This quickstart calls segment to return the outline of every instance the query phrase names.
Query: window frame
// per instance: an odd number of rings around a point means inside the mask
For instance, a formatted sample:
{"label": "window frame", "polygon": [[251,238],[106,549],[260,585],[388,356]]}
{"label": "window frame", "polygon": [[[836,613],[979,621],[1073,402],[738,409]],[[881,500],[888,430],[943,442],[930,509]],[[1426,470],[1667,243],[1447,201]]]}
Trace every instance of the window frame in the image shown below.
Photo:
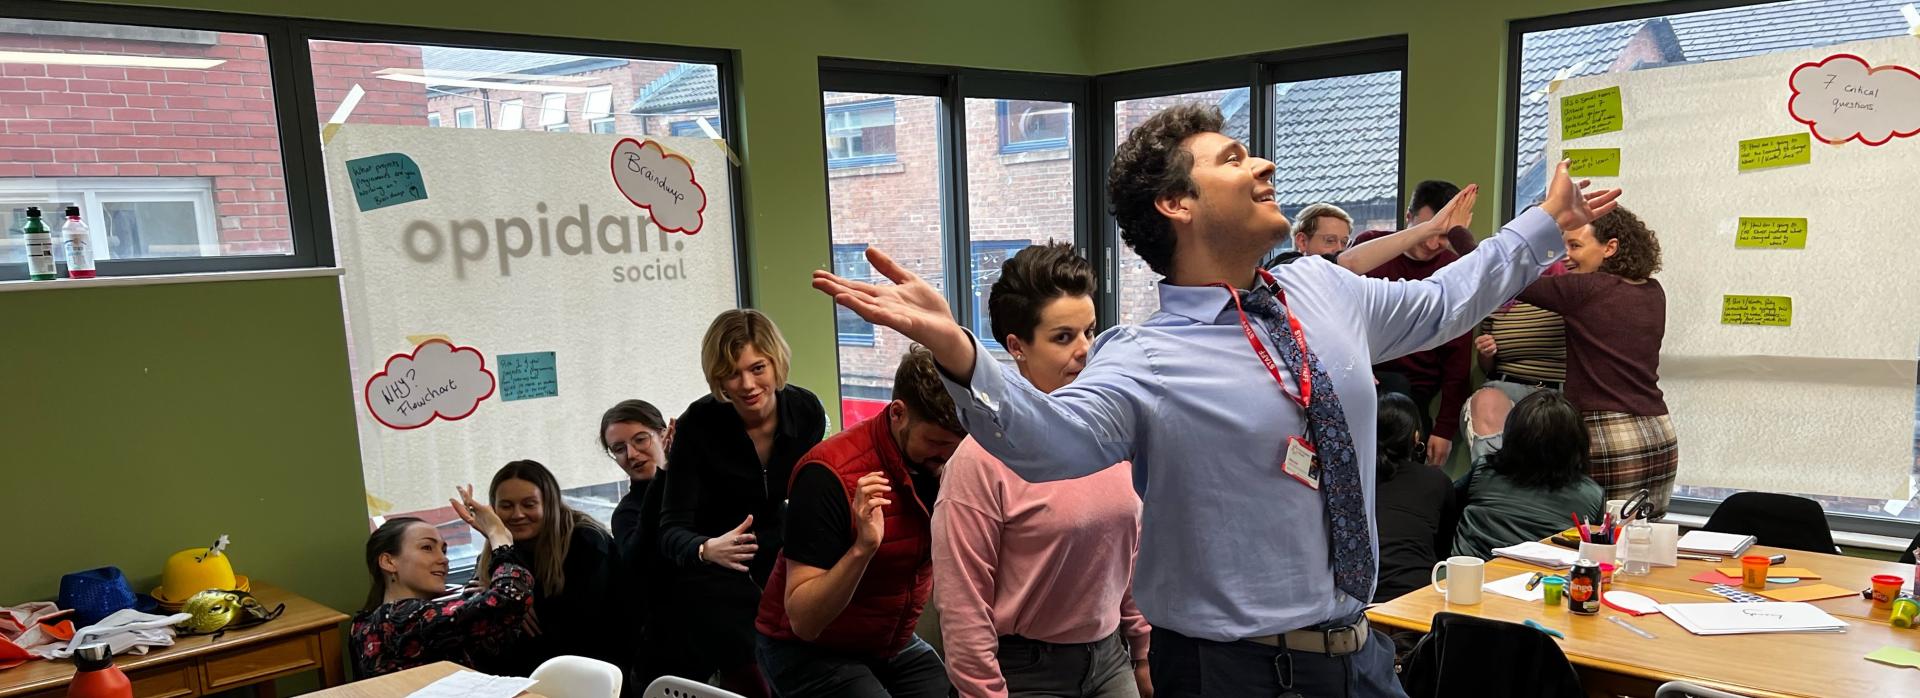
{"label": "window frame", "polygon": [[[841,313],[850,311],[836,304],[835,308],[836,328],[836,344],[846,346],[871,347],[877,343],[876,329],[872,323],[861,320],[867,331],[863,333],[848,333],[839,331],[838,322]],[[839,255],[844,252],[851,252],[863,255],[869,247],[869,243],[839,243],[831,244],[832,256],[830,260],[831,266],[836,274],[840,273],[838,266]]]}
{"label": "window frame", "polygon": [[[1399,123],[1399,150],[1396,201],[1396,224],[1405,225],[1407,115],[1408,111],[1408,36],[1396,35],[1106,74],[1094,77],[1095,109],[1092,120],[1099,168],[1104,173],[1111,165],[1116,144],[1114,109],[1118,102],[1236,88],[1248,89],[1249,137],[1248,149],[1252,156],[1270,159],[1274,155],[1271,89],[1277,84],[1398,70],[1400,74],[1401,105]],[[1096,310],[1102,330],[1113,326],[1120,314],[1116,284],[1124,249],[1116,222],[1106,213],[1109,202],[1103,187],[1097,191],[1096,211],[1101,221],[1095,261],[1102,283]]]}
{"label": "window frame", "polygon": [[[831,120],[834,116],[875,109],[884,104],[893,117],[893,126],[897,128],[898,108],[895,100],[891,96],[869,100],[829,105],[823,107],[823,120]],[[834,158],[832,150],[829,146],[826,151],[829,169],[839,169],[889,164],[897,162],[898,151],[872,155],[851,155],[846,157]]]}
{"label": "window frame", "polygon": [[[1607,23],[1655,18],[1706,11],[1772,4],[1784,0],[1668,0],[1663,2],[1604,8],[1515,20],[1509,23],[1504,84],[1505,94],[1513,97],[1506,100],[1502,123],[1503,153],[1500,165],[1503,185],[1500,211],[1513,211],[1517,192],[1520,104],[1524,39],[1526,34]],[[1827,512],[1822,507],[1829,526],[1836,533],[1854,533],[1910,541],[1920,534],[1920,521],[1865,516],[1860,514]],[[1708,518],[1719,505],[1718,501],[1675,494],[1669,505],[1670,513]]]}
{"label": "window frame", "polygon": [[[1001,340],[992,330],[989,309],[982,303],[977,301],[972,303],[972,322],[966,326],[975,332],[976,337],[990,350],[1004,350]],[[1036,243],[1030,239],[996,239],[992,240],[969,240],[969,254],[970,262],[984,251],[1006,251],[1010,257],[1019,251]],[[975,287],[971,278],[968,283],[969,296]]]}
{"label": "window frame", "polygon": [[[105,242],[108,232],[104,207],[110,204],[137,203],[190,203],[195,207],[195,241],[203,252],[219,246],[218,219],[212,177],[94,177],[0,178],[0,206],[10,205],[14,202],[34,203],[38,200],[50,201],[66,198],[74,198],[95,237],[97,250],[111,250]],[[140,257],[123,259],[103,256],[96,252],[96,265],[107,261],[126,262],[160,259],[179,259],[179,257]],[[63,218],[61,211],[45,211],[47,223],[57,232]],[[197,186],[187,186],[183,180],[191,180]]]}
{"label": "window frame", "polygon": [[[493,127],[499,130],[522,130],[525,125],[525,104],[523,99],[518,98],[501,101],[501,115],[498,123]],[[507,118],[510,112],[514,118]]]}
{"label": "window frame", "polygon": [[1014,100],[998,99],[996,103],[996,126],[998,131],[999,153],[1009,154],[1066,148],[1070,142],[1070,135],[1057,138],[1032,139],[1020,141],[1010,141],[1010,132],[1008,128],[1008,120],[1011,115],[1007,103]]}
{"label": "window frame", "polygon": [[[478,113],[476,107],[457,107],[454,111],[456,128],[462,128],[471,129],[480,128],[478,118]],[[463,125],[463,120],[468,123]]]}
{"label": "window frame", "polygon": [[429,111],[427,115],[429,127],[437,128],[442,126],[442,119],[440,113],[436,111]]}

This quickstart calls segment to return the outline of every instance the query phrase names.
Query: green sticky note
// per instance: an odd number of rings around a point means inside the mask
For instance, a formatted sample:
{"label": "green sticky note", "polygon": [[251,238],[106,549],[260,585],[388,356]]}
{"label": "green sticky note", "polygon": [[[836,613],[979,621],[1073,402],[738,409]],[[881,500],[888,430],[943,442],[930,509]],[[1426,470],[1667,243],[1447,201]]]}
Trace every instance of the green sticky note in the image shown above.
{"label": "green sticky note", "polygon": [[1569,160],[1569,175],[1576,177],[1612,177],[1619,176],[1621,153],[1620,148],[1601,148],[1597,149],[1565,149],[1562,156]]}
{"label": "green sticky note", "polygon": [[400,153],[387,153],[345,161],[345,165],[353,188],[359,210],[363,212],[428,198],[419,165],[407,155]]}
{"label": "green sticky note", "polygon": [[1620,90],[1617,86],[1568,96],[1560,100],[1560,112],[1562,131],[1562,141],[1622,130],[1624,126]]}
{"label": "green sticky note", "polygon": [[1896,646],[1884,646],[1865,656],[1868,660],[1896,666],[1920,668],[1920,652]]}
{"label": "green sticky note", "polygon": [[1736,248],[1746,249],[1763,248],[1788,249],[1805,249],[1808,222],[1806,218],[1770,217],[1739,217],[1736,239]]}
{"label": "green sticky note", "polygon": [[1811,140],[1808,133],[1786,135],[1743,140],[1739,141],[1738,168],[1741,172],[1786,166],[1810,164]]}
{"label": "green sticky note", "polygon": [[1741,325],[1774,326],[1784,327],[1792,325],[1792,298],[1783,296],[1741,295],[1724,295],[1721,320],[1722,324]]}

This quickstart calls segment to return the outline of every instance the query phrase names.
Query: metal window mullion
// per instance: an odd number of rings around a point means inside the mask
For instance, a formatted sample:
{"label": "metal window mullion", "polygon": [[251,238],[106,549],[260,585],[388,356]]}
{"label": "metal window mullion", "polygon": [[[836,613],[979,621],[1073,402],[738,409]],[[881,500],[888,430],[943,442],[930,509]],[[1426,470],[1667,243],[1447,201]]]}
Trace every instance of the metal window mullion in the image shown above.
{"label": "metal window mullion", "polygon": [[963,77],[955,75],[948,78],[941,95],[939,143],[945,166],[941,167],[942,229],[947,297],[956,321],[970,329],[973,308],[972,289],[972,257],[969,253],[968,208],[966,171],[967,145],[966,103],[960,83]]}

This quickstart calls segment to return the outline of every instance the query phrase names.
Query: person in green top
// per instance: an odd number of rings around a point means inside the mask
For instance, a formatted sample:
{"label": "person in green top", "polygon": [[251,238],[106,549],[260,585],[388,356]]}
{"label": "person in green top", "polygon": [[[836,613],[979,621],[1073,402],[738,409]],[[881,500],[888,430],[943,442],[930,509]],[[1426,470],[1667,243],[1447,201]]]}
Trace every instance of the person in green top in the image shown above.
{"label": "person in green top", "polygon": [[1508,415],[1503,447],[1475,460],[1471,471],[1460,483],[1459,501],[1464,501],[1451,554],[1490,558],[1493,549],[1541,539],[1570,527],[1571,515],[1595,521],[1604,509],[1604,490],[1587,475],[1589,438],[1580,413],[1560,391],[1542,390],[1523,398]]}

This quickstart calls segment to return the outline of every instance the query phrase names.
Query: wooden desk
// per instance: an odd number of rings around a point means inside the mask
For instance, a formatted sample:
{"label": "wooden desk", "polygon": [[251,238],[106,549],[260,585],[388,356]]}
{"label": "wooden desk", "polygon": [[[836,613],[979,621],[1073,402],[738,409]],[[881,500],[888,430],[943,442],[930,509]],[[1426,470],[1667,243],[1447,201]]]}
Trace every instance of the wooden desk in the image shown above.
{"label": "wooden desk", "polygon": [[[339,686],[345,679],[340,627],[348,616],[280,588],[256,583],[252,593],[269,608],[285,602],[287,611],[271,622],[222,634],[217,642],[207,635],[177,637],[174,645],[145,655],[120,655],[114,661],[133,681],[135,696],[157,698],[197,696],[251,685],[257,695],[274,696],[272,680],[305,671],[319,671],[323,686]],[[37,660],[0,672],[0,697],[56,698],[63,695],[75,672],[71,661]]]}
{"label": "wooden desk", "polygon": [[[455,663],[443,661],[344,685],[309,694],[306,698],[402,698],[444,677],[468,669]],[[541,698],[538,694],[522,692],[519,698]]]}
{"label": "wooden desk", "polygon": [[[1594,616],[1578,616],[1561,607],[1552,608],[1487,592],[1483,604],[1454,607],[1429,586],[1369,610],[1370,620],[1383,626],[1426,632],[1435,613],[1444,611],[1517,623],[1530,618],[1566,634],[1559,646],[1577,667],[1590,696],[1651,696],[1660,683],[1680,679],[1749,696],[1769,698],[1851,697],[1910,694],[1920,678],[1914,671],[1863,660],[1863,656],[1885,645],[1912,647],[1920,643],[1920,631],[1895,629],[1886,624],[1883,610],[1875,621],[1867,603],[1857,597],[1817,603],[1851,624],[1843,634],[1772,634],[1695,636],[1658,613],[1629,620],[1657,637],[1648,641],[1606,620],[1606,616],[1623,615],[1609,608]],[[1638,592],[1663,603],[1725,602],[1687,578],[1716,564],[1683,560],[1679,568],[1663,569],[1647,577],[1616,577],[1615,588]],[[1789,564],[1819,571],[1837,586],[1848,587],[1857,571],[1891,564],[1789,551]],[[1541,569],[1503,558],[1488,562],[1487,581]],[[1892,564],[1910,573],[1912,566]]]}

